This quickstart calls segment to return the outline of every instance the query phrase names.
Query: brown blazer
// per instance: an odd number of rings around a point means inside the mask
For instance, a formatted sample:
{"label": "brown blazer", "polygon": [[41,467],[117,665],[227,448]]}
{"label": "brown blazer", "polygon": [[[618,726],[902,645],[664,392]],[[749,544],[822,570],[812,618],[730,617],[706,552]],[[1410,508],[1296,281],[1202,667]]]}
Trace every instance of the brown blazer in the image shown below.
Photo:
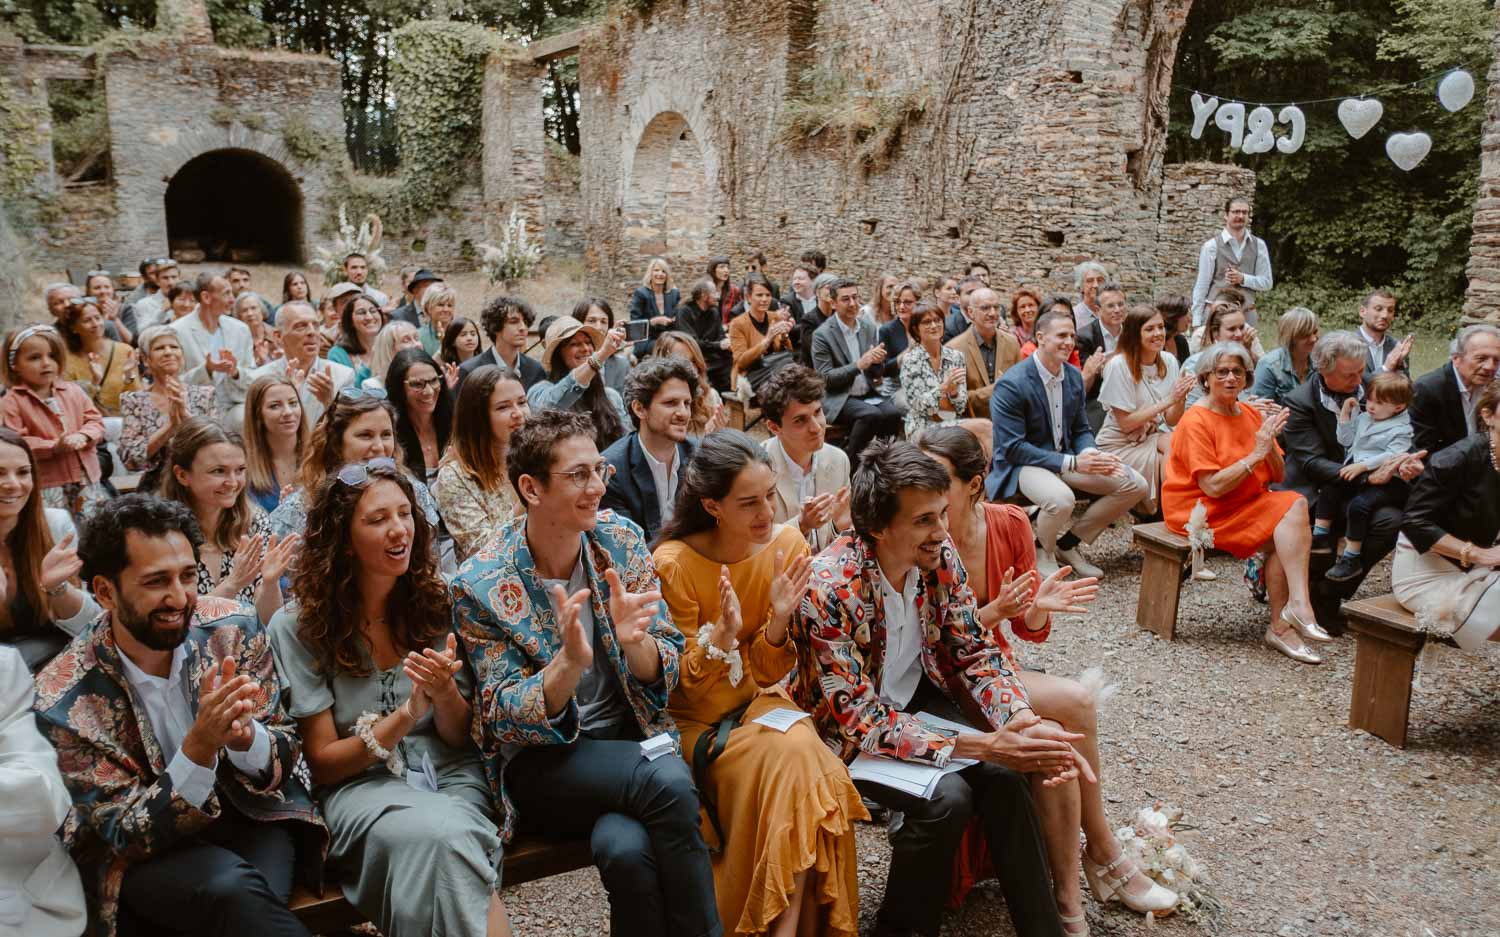
{"label": "brown blazer", "polygon": [[1002,327],[997,330],[995,338],[995,374],[986,375],[985,360],[972,325],[947,343],[947,347],[960,351],[964,356],[966,368],[968,392],[968,416],[988,419],[990,414],[990,400],[994,385],[1007,370],[1021,359],[1019,346],[1015,338],[1008,328]]}
{"label": "brown blazer", "polygon": [[[757,353],[757,348],[766,340],[750,319],[750,313],[747,309],[729,322],[729,335],[735,373],[744,374],[753,370],[756,363],[766,354],[777,351],[785,351],[793,349],[789,334],[781,337],[770,347]],[[784,311],[774,310],[767,314],[768,326],[786,317]]]}

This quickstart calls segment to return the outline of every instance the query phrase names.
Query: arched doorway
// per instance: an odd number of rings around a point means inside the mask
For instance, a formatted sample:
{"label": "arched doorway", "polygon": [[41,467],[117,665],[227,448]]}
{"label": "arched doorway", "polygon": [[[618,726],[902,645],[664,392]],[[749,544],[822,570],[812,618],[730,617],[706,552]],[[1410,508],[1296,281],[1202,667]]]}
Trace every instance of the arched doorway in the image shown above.
{"label": "arched doorway", "polygon": [[709,188],[702,146],[682,115],[676,112],[662,112],[645,126],[631,162],[623,209],[624,238],[627,249],[625,264],[643,263],[646,257],[662,255],[684,272],[700,269],[707,260],[708,244]]}
{"label": "arched doorway", "polygon": [[169,245],[173,252],[201,250],[205,260],[220,261],[301,263],[303,256],[303,199],[297,183],[281,164],[255,151],[243,149],[221,149],[203,153],[184,164],[170,180],[164,197]]}

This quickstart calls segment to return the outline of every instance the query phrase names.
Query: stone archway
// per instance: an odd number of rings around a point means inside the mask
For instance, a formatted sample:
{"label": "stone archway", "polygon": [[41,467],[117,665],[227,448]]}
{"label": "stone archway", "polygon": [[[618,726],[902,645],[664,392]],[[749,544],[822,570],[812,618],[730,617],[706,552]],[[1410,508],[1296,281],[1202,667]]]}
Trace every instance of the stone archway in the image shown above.
{"label": "stone archway", "polygon": [[622,257],[642,260],[651,256],[664,256],[680,270],[679,279],[707,262],[710,201],[709,173],[703,146],[682,113],[667,111],[655,115],[641,131],[627,174],[622,215],[625,246]]}
{"label": "stone archway", "polygon": [[184,163],[171,178],[164,195],[168,243],[174,257],[181,251],[202,250],[204,260],[247,262],[277,262],[300,263],[303,258],[303,196],[296,180],[282,164],[252,149],[224,148],[203,152]]}

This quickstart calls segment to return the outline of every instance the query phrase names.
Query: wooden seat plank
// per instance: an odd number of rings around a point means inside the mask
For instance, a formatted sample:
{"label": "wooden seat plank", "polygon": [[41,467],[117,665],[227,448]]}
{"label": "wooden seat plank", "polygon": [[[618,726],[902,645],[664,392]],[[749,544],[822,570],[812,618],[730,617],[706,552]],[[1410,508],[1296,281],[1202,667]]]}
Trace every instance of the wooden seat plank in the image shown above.
{"label": "wooden seat plank", "polygon": [[1403,607],[1393,594],[1381,596],[1345,602],[1341,607],[1348,628],[1356,637],[1356,653],[1349,716],[1349,727],[1366,731],[1399,748],[1406,747],[1413,679],[1419,654],[1429,640],[1453,645],[1451,635],[1427,633],[1419,624],[1414,615]]}

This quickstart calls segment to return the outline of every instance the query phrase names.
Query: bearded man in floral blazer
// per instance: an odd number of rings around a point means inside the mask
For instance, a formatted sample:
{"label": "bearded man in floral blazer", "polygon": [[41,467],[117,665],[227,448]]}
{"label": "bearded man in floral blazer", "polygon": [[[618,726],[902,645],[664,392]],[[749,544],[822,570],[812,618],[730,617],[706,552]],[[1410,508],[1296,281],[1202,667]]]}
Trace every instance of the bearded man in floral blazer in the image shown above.
{"label": "bearded man in floral blazer", "polygon": [[[793,623],[798,662],[786,685],[831,748],[849,762],[862,753],[941,768],[960,758],[974,763],[941,777],[929,798],[863,779],[855,782],[862,795],[905,816],[890,835],[893,854],[874,934],[937,934],[953,868],[953,856],[971,816],[981,822],[1018,937],[1061,937],[1063,932],[1048,873],[1046,852],[1025,772],[1062,780],[1077,777],[1080,758],[1069,743],[1083,738],[1041,722],[1032,711],[1016,666],[980,625],[975,599],[945,525],[949,473],[909,442],[878,441],[867,448],[850,485],[853,533],[839,538],[813,560],[812,585]],[[920,712],[972,728],[966,733],[917,717]]]}
{"label": "bearded man in floral blazer", "polygon": [[60,771],[75,803],[61,833],[82,874],[89,906],[91,934],[112,937],[125,919],[140,933],[195,932],[252,937],[308,934],[286,905],[299,859],[308,884],[318,887],[328,835],[305,786],[295,773],[301,742],[280,702],[280,686],[267,636],[253,615],[232,607],[229,615],[205,623],[198,612],[224,613],[223,600],[197,599],[197,553],[203,537],[187,507],[146,495],[128,495],[93,516],[79,544],[83,576],[106,613],[36,676],[38,726],[57,751]]}

